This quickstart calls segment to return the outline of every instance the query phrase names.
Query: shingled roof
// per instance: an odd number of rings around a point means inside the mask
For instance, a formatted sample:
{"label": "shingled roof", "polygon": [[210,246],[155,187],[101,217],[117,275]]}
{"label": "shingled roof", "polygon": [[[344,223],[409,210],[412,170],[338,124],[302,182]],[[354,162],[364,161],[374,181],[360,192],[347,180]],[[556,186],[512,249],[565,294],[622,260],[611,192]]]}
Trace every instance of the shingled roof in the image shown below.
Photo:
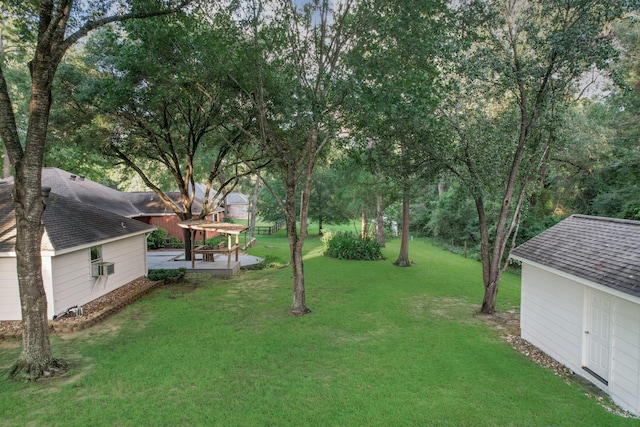
{"label": "shingled roof", "polygon": [[51,188],[53,193],[91,205],[97,208],[115,213],[119,215],[130,217],[135,216],[139,212],[125,193],[90,180],[80,175],[75,175],[60,169],[51,167],[42,168],[42,185]]}
{"label": "shingled roof", "polygon": [[[147,216],[168,215],[176,215],[171,211],[154,191],[140,192],[122,192],[90,180],[80,175],[76,175],[54,167],[42,168],[42,185],[51,188],[53,193],[82,202],[107,211],[131,218]],[[192,206],[192,213],[199,214],[202,210],[202,202],[196,197]],[[179,192],[165,192],[167,196],[180,206],[180,196]]]}
{"label": "shingled roof", "polygon": [[[60,251],[77,247],[84,246],[119,238],[153,231],[155,227],[95,207],[51,192],[46,201],[47,206],[43,215],[45,230],[42,249]],[[15,247],[16,229],[15,214],[11,197],[12,185],[5,183],[0,185],[0,253],[13,252]]]}
{"label": "shingled roof", "polygon": [[573,215],[511,251],[511,257],[523,261],[529,261],[553,268],[580,278],[636,296],[640,296],[640,221],[636,221],[581,215]]}

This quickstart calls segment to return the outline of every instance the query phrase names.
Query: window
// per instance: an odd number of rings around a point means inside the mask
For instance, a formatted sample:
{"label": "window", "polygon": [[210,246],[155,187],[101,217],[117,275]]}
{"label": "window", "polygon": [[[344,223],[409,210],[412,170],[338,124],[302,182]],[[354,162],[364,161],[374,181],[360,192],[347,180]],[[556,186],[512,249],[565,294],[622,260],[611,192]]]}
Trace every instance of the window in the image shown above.
{"label": "window", "polygon": [[91,247],[90,252],[90,257],[91,263],[99,262],[102,261],[102,246],[98,245],[99,246],[95,246]]}

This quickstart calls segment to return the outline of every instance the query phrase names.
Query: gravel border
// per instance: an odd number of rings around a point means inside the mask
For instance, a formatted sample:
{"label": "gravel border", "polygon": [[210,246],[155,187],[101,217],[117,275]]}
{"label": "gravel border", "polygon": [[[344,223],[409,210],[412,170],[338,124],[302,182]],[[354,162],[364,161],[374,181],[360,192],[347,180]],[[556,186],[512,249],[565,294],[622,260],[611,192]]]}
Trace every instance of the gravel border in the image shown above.
{"label": "gravel border", "polygon": [[[49,320],[50,333],[60,334],[80,331],[88,328],[102,321],[147,294],[152,290],[164,283],[164,281],[152,281],[145,277],[141,277],[86,304],[82,305],[83,311],[82,315],[71,317],[67,316],[58,318],[55,320]],[[22,321],[0,321],[0,339],[15,338],[22,339]]]}

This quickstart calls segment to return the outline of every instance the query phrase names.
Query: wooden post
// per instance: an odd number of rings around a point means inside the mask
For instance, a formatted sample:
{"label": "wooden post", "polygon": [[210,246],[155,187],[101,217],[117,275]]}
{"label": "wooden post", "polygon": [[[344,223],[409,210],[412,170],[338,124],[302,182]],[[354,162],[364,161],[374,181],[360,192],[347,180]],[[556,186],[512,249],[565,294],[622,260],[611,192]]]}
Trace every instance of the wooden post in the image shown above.
{"label": "wooden post", "polygon": [[236,240],[235,257],[235,261],[238,262],[239,256],[239,234],[236,234]]}
{"label": "wooden post", "polygon": [[195,248],[195,242],[196,230],[191,228],[190,227],[191,239],[191,253],[192,269],[194,269],[195,263],[195,252],[194,254]]}

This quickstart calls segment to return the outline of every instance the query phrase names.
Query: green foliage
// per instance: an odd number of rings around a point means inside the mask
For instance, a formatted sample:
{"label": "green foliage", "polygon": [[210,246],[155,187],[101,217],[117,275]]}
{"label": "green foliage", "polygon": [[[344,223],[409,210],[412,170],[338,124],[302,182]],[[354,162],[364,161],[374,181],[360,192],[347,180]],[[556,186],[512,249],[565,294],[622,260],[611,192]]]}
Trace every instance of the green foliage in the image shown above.
{"label": "green foliage", "polygon": [[277,255],[271,254],[267,254],[263,259],[264,260],[250,269],[276,269],[288,266],[289,262],[283,259]]}
{"label": "green foliage", "polygon": [[147,236],[147,247],[150,249],[157,249],[165,246],[166,241],[168,233],[168,231],[162,227],[158,227],[152,232]]}
{"label": "green foliage", "polygon": [[358,236],[351,232],[342,232],[334,233],[328,232],[323,235],[322,240],[325,246],[324,255],[328,257],[346,260],[380,260],[384,259],[380,245],[375,238]]}
{"label": "green foliage", "polygon": [[226,243],[227,241],[227,237],[223,235],[219,235],[219,236],[212,237],[206,240],[206,245],[210,246],[214,246],[219,244],[222,243]]}
{"label": "green foliage", "polygon": [[182,267],[178,269],[159,269],[149,270],[147,277],[151,280],[156,281],[163,280],[166,282],[175,282],[182,281],[186,274],[186,268]]}

